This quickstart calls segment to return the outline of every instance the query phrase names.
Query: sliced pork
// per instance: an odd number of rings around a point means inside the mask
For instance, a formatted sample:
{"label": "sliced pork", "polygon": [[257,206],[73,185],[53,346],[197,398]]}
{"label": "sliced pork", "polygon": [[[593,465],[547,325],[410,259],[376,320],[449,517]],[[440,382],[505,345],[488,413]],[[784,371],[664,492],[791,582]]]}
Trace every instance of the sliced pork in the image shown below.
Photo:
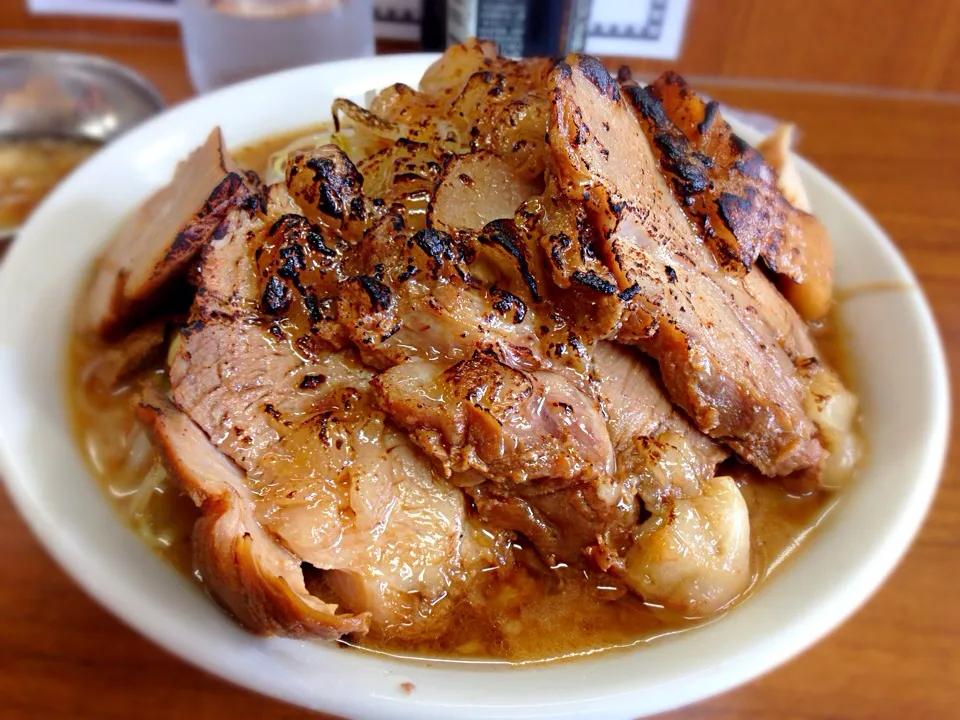
{"label": "sliced pork", "polygon": [[754,320],[754,305],[739,279],[724,272],[674,199],[636,119],[605,69],[594,59],[575,55],[554,68],[550,79],[554,103],[549,135],[561,187],[570,200],[586,200],[598,228],[600,252],[617,278],[617,291],[626,303],[618,338],[643,350],[657,360],[664,383],[674,401],[687,411],[701,430],[733,447],[742,457],[769,475],[780,475],[818,464],[823,455],[814,424],[803,409],[803,383],[790,357],[777,343],[778,331]]}
{"label": "sliced pork", "polygon": [[380,629],[401,633],[420,617],[412,632],[427,633],[431,611],[441,612],[467,576],[498,561],[497,541],[478,540],[478,528],[467,518],[463,495],[435,473],[426,457],[371,403],[369,384],[372,373],[351,350],[318,352],[306,361],[279,326],[290,319],[262,313],[262,296],[274,276],[258,277],[254,270],[257,251],[278,220],[250,216],[236,221],[231,232],[210,244],[204,252],[192,322],[184,328],[169,372],[174,400],[246,474],[246,483],[254,497],[254,517],[295,557],[322,572],[323,582],[344,606],[357,613],[367,612]]}
{"label": "sliced pork", "polygon": [[233,208],[240,206],[255,206],[259,201],[258,181],[241,171],[225,149],[219,128],[213,130],[204,143],[179,164],[172,179],[123,224],[97,264],[95,277],[89,295],[84,324],[89,330],[102,335],[116,334],[167,296],[172,282],[181,277]]}
{"label": "sliced pork", "polygon": [[704,482],[713,477],[716,466],[730,454],[697,430],[685,415],[671,403],[651,361],[632,348],[609,342],[600,342],[594,350],[594,372],[598,380],[598,395],[604,411],[617,460],[617,473],[631,478],[648,511],[656,513],[669,512],[669,502],[698,495]]}
{"label": "sliced pork", "polygon": [[778,183],[778,177],[759,152],[736,135],[722,117],[716,101],[704,102],[679,75],[667,72],[645,88],[630,84],[624,88],[679,203],[700,229],[719,262],[728,269],[747,271],[760,256],[769,268],[781,276],[781,289],[806,320],[821,320],[831,303],[833,266],[832,244],[823,225],[812,215],[788,201]]}
{"label": "sliced pork", "polygon": [[192,531],[196,566],[217,598],[251,631],[268,634],[278,633],[333,638],[368,630],[369,616],[338,613],[338,606],[309,593],[305,585],[301,559],[290,552],[264,529],[256,517],[255,501],[244,473],[217,450],[199,427],[154,390],[146,394],[139,410],[140,417],[153,431],[167,463],[182,487],[203,514]]}
{"label": "sliced pork", "polygon": [[524,372],[504,364],[492,350],[476,351],[471,357],[446,368],[438,362],[408,361],[386,371],[374,380],[379,403],[401,427],[405,428],[419,445],[441,462],[448,473],[471,470],[494,480],[521,483],[547,478],[557,482],[576,482],[614,473],[615,459],[604,419],[597,404],[571,381],[559,373],[547,371]]}
{"label": "sliced pork", "polygon": [[[520,483],[488,482],[467,485],[481,518],[499,528],[520,533],[530,541],[548,563],[580,563],[589,557],[594,566],[623,573],[627,556],[635,562],[646,556],[634,547],[642,507],[650,514],[667,519],[675,512],[678,502],[698,497],[728,453],[699,432],[666,398],[651,363],[635,350],[604,341],[594,348],[595,403],[589,403],[582,394],[567,388],[564,403],[580,402],[579,408],[571,405],[567,418],[582,431],[590,428],[597,446],[608,447],[613,462],[594,466],[591,474],[570,477],[556,467],[534,480]],[[556,431],[552,437],[523,446],[532,457],[546,457],[567,434]],[[530,421],[538,416],[516,400],[505,404]],[[489,421],[493,430],[505,431],[493,412]],[[588,421],[584,416],[592,408],[601,410]],[[434,397],[451,398],[450,390],[437,392]],[[568,457],[579,457],[573,449],[565,448]],[[385,374],[405,370],[407,363]],[[430,405],[432,414],[441,410]],[[540,402],[541,411],[550,404]],[[432,416],[423,423],[428,427]]]}
{"label": "sliced pork", "polygon": [[[727,608],[751,582],[751,520],[732,454],[805,493],[840,486],[857,461],[856,401],[821,355],[807,324],[830,304],[830,240],[811,216],[785,199],[790,186],[677,77],[667,75],[647,90],[614,81],[595,58],[508,60],[475,40],[450,49],[424,76],[419,88],[391,85],[365,109],[347,100],[335,101],[336,136],[295,142],[286,158],[270,161],[279,183],[266,188],[230,160],[217,131],[177,169],[173,182],[128,223],[99,266],[85,327],[108,336],[126,334],[99,367],[106,390],[137,376],[146,386],[138,412],[179,484],[201,511],[192,539],[197,568],[214,595],[254,632],[333,638],[348,634],[413,643],[456,636],[474,616],[498,626],[481,607],[501,578],[559,584],[601,580],[590,597],[619,592],[690,618]],[[138,327],[149,310],[181,282],[190,285],[191,309]],[[140,371],[166,349],[168,386]]]}
{"label": "sliced pork", "polygon": [[518,533],[528,540],[548,564],[553,565],[559,562],[582,567],[588,560],[591,567],[605,570],[618,563],[631,546],[632,534],[638,523],[640,508],[633,483],[626,479],[618,480],[606,475],[583,483],[558,485],[549,481],[510,487],[491,482],[470,486],[466,490],[473,499],[479,515],[489,526]]}
{"label": "sliced pork", "polygon": [[148,367],[162,357],[167,334],[167,323],[163,321],[156,321],[138,327],[127,334],[118,342],[105,344],[100,351],[97,362],[90,367],[83,378],[83,382],[100,392],[106,393],[113,392],[116,388],[129,381],[142,369]]}
{"label": "sliced pork", "polygon": [[336,304],[340,323],[367,363],[383,370],[410,358],[456,361],[470,357],[477,348],[492,348],[512,366],[528,366],[540,347],[538,317],[522,297],[533,291],[482,280],[475,266],[479,252],[498,258],[499,275],[522,273],[528,264],[507,234],[493,231],[469,246],[441,231],[429,228],[415,232],[407,228],[401,217],[389,215],[369,229],[346,264],[348,279],[341,284]]}
{"label": "sliced pork", "polygon": [[492,221],[513,218],[518,207],[528,199],[543,192],[538,183],[527,182],[511,162],[489,151],[481,151],[452,158],[445,168],[433,196],[427,219],[432,226],[450,233],[460,230],[480,231]]}

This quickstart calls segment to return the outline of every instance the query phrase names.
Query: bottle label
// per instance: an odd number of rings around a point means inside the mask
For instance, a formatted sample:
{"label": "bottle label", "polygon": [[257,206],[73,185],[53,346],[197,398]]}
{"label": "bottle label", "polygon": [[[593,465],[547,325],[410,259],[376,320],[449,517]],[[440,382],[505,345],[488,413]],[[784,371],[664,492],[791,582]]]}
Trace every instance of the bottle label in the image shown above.
{"label": "bottle label", "polygon": [[452,45],[473,37],[495,41],[499,46],[501,54],[510,57],[559,54],[584,48],[591,5],[590,0],[469,0],[449,0],[447,7],[447,43]]}

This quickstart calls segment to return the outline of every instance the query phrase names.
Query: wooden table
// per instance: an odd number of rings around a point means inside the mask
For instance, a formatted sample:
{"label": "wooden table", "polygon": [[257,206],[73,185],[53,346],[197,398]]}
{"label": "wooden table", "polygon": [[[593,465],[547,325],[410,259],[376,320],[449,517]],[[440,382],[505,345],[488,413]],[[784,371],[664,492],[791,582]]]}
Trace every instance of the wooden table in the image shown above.
{"label": "wooden table", "polygon": [[[950,609],[960,596],[960,469],[951,466],[960,449],[955,436],[939,496],[917,543],[886,586],[852,620],[803,656],[752,684],[666,717],[673,719],[729,720],[960,718],[960,612]],[[306,718],[309,714],[216,680],[161,651],[123,625],[84,595],[49,559],[0,492],[0,718],[109,718],[240,717]],[[960,128],[960,101],[930,96],[839,91],[798,87],[787,90],[733,82],[701,81],[694,83],[730,105],[796,121],[803,133],[802,152],[851,191],[881,221],[916,270],[931,301],[948,349],[954,378],[960,365]],[[67,37],[50,39],[0,37],[0,47],[63,47],[101,53],[132,65],[153,80],[171,103],[190,95],[179,46],[171,42],[102,42]]]}

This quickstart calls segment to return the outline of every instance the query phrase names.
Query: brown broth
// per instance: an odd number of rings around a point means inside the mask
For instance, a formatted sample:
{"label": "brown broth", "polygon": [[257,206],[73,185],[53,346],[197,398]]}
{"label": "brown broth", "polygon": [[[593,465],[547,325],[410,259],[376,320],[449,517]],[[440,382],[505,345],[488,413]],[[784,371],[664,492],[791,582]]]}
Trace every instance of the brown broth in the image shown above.
{"label": "brown broth", "polygon": [[[698,620],[679,616],[645,604],[609,575],[563,566],[546,568],[533,550],[517,545],[513,566],[489,571],[469,591],[468,601],[454,607],[441,639],[426,641],[399,640],[371,635],[356,643],[358,647],[399,656],[483,658],[522,662],[568,657],[644,642],[700,624]],[[120,515],[161,557],[185,574],[201,582],[192,563],[190,533],[199,511],[169,479],[139,496],[145,477],[160,461],[150,445],[143,462],[130,464],[129,458],[138,434],[133,408],[141,382],[156,382],[163,377],[163,363],[150,365],[112,393],[83,380],[83,371],[108,348],[79,334],[72,339],[69,378],[71,407],[76,436],[95,478]],[[822,491],[805,496],[789,495],[780,483],[766,479],[742,464],[730,462],[722,471],[735,476],[750,510],[755,587],[791,554],[832,503],[833,496]]]}
{"label": "brown broth", "polygon": [[[374,633],[351,644],[366,650],[394,655],[466,660],[483,659],[511,662],[541,661],[576,656],[650,641],[700,624],[703,619],[681,617],[645,603],[609,575],[566,566],[547,568],[532,549],[517,544],[512,565],[487,572],[467,591],[467,597],[451,609],[440,639],[418,641],[379,637]],[[163,477],[156,451],[148,444],[134,417],[133,405],[143,382],[165,383],[165,363],[160,357],[114,388],[98,385],[90,368],[104,362],[113,348],[87,335],[73,335],[68,366],[69,401],[77,440],[95,478],[122,518],[164,559],[203,586],[191,560],[190,533],[199,512],[172,481]],[[735,477],[750,511],[754,588],[786,560],[832,506],[837,496],[820,490],[802,496],[789,494],[780,482],[763,478],[755,470],[729,460],[720,470]],[[849,365],[835,314],[814,331],[822,352],[850,385]],[[243,165],[262,171],[269,155],[298,137],[316,131],[307,129],[248,146],[235,153]]]}
{"label": "brown broth", "polygon": [[150,364],[115,388],[108,388],[96,380],[96,368],[114,348],[88,333],[74,333],[69,344],[68,378],[69,406],[74,433],[88,466],[121,518],[160,556],[186,575],[194,575],[190,537],[199,512],[192,502],[177,486],[166,478],[154,487],[147,478],[151,472],[158,476],[162,471],[159,455],[148,439],[133,411],[143,383],[149,382],[164,385],[166,367],[160,362]]}
{"label": "brown broth", "polygon": [[232,152],[235,159],[241,167],[251,169],[262,176],[265,172],[269,157],[300,138],[329,131],[330,123],[322,123],[275,135],[244,146]]}
{"label": "brown broth", "polygon": [[[401,640],[370,635],[355,644],[359,647],[399,657],[427,657],[493,659],[522,663],[569,658],[644,643],[717,619],[719,613],[706,618],[690,618],[645,603],[610,575],[566,566],[546,567],[531,548],[514,545],[516,562],[509,569],[490,571],[470,589],[470,601],[455,606],[439,640]],[[752,587],[722,613],[738,605],[779,566],[788,559],[833,504],[834,496],[823,491],[801,496],[788,494],[779,483],[764,478],[755,470],[737,462],[727,462],[717,473],[735,476],[751,517]]]}
{"label": "brown broth", "polygon": [[75,139],[42,138],[5,140],[0,141],[0,231],[18,226],[23,223],[33,210],[56,184],[98,149],[101,144],[91,141]]}

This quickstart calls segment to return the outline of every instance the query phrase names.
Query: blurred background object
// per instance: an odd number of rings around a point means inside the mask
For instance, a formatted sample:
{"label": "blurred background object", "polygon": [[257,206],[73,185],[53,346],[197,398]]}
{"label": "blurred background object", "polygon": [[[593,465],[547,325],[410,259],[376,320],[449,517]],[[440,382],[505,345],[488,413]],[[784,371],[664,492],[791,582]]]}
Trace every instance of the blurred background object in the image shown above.
{"label": "blurred background object", "polygon": [[288,68],[328,61],[373,55],[374,50],[373,13],[371,0],[180,0],[180,22],[188,66],[194,87],[201,93],[248,78]]}
{"label": "blurred background object", "polygon": [[[497,41],[507,55],[551,54],[585,49],[589,52],[653,58],[677,58],[690,0],[636,0],[632,2],[617,0],[373,0],[374,34],[379,39],[419,42],[424,50],[441,50],[449,44],[474,35]],[[267,11],[287,14],[298,13],[304,5],[334,5],[340,3],[301,0],[208,0],[204,4],[186,0],[28,0],[29,8],[36,13],[157,20],[174,20],[195,5],[218,6],[231,13],[263,18]],[[277,60],[290,56],[293,63],[302,63],[290,48],[282,48]],[[345,33],[338,43],[347,44],[355,38]],[[277,33],[285,30],[278,24]],[[235,54],[243,48],[232,48]]]}
{"label": "blurred background object", "polygon": [[98,142],[104,142],[159,111],[164,101],[150,83],[133,71],[106,59],[90,55],[49,51],[0,52],[0,136],[35,136],[75,137]]}
{"label": "blurred background object", "polygon": [[[687,76],[742,81],[810,83],[932,92],[960,93],[960,3],[955,0],[873,0],[868,4],[839,0],[594,0],[586,49],[613,58],[629,58],[635,74],[651,77],[670,67]],[[168,71],[183,64],[174,0],[6,0],[0,4],[0,35],[20,47],[57,45],[89,48],[145,70],[156,69],[160,86],[173,101],[192,93],[180,74]],[[375,30],[379,51],[418,50],[424,0],[374,0]],[[145,8],[170,22],[129,19],[146,16]],[[128,14],[123,19],[104,15],[124,11]],[[97,11],[99,16],[76,15]]]}
{"label": "blurred background object", "polygon": [[131,70],[103,58],[82,54],[36,51],[0,53],[0,242],[12,237],[19,226],[50,189],[100,145],[159,111],[164,106],[161,97],[149,83]]}
{"label": "blurred background object", "polygon": [[446,45],[456,44],[475,36],[495,41],[504,55],[514,57],[543,55],[556,56],[585,49],[592,0],[448,0],[446,8]]}

